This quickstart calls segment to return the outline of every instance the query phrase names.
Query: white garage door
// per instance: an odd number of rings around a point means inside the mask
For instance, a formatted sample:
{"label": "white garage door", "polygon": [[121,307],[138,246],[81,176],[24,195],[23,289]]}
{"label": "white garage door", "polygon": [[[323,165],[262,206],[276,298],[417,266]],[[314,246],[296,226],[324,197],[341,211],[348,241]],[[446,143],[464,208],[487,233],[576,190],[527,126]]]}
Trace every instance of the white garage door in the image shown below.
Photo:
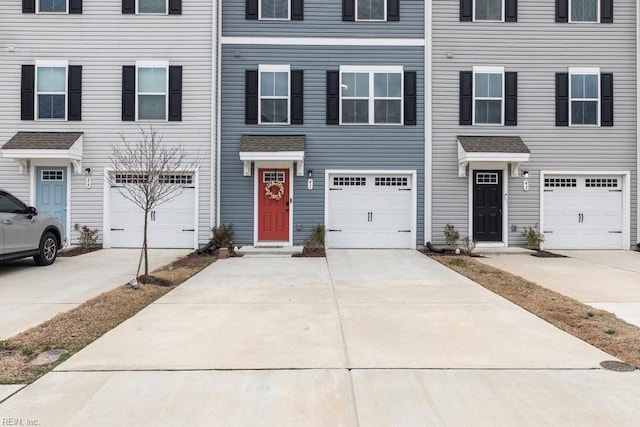
{"label": "white garage door", "polygon": [[[171,201],[160,205],[150,213],[148,228],[148,248],[194,248],[195,220],[195,187],[188,186],[184,188],[180,195]],[[143,239],[144,214],[142,210],[123,196],[117,187],[111,187],[111,215],[110,238],[112,247],[141,247]],[[194,178],[190,175],[178,177],[191,184]]]}
{"label": "white garage door", "polygon": [[549,176],[544,178],[544,249],[623,249],[622,177],[598,176]]}
{"label": "white garage door", "polygon": [[415,248],[412,219],[412,180],[410,175],[360,174],[338,174],[329,176],[328,214],[327,223],[326,246],[331,248]]}

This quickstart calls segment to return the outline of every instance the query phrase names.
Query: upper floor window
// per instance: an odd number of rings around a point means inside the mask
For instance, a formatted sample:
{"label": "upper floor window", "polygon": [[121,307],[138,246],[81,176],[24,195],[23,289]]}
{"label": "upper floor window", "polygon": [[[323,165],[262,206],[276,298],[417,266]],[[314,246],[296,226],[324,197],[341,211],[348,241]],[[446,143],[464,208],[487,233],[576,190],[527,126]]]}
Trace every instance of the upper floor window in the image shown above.
{"label": "upper floor window", "polygon": [[386,20],[386,0],[356,0],[356,15],[358,21],[382,21]]}
{"label": "upper floor window", "polygon": [[290,67],[287,65],[259,65],[259,110],[260,124],[288,124],[290,113]]}
{"label": "upper floor window", "polygon": [[67,13],[68,0],[37,0],[38,4],[37,8],[39,13]]}
{"label": "upper floor window", "polygon": [[503,21],[503,11],[504,9],[503,0],[474,0],[474,21]]}
{"label": "upper floor window", "polygon": [[556,11],[555,21],[559,23],[613,23],[614,0],[556,0]]}
{"label": "upper floor window", "polygon": [[494,124],[503,125],[503,120],[504,84],[503,82],[504,70],[502,67],[474,67],[473,71],[474,75],[474,83],[473,124]]}
{"label": "upper floor window", "polygon": [[259,0],[260,5],[259,6],[260,15],[259,19],[277,19],[286,20],[290,19],[290,0]]}
{"label": "upper floor window", "polygon": [[570,4],[570,18],[571,22],[598,22],[599,0],[569,0]]}
{"label": "upper floor window", "polygon": [[168,6],[168,0],[138,0],[137,5],[138,13],[161,14],[166,14]]}
{"label": "upper floor window", "polygon": [[137,75],[137,120],[167,120],[168,99],[167,95],[168,91],[168,63],[155,63],[139,62],[136,67]]}
{"label": "upper floor window", "polygon": [[599,102],[600,84],[599,69],[583,69],[575,68],[569,70],[569,90],[570,100],[569,104],[570,112],[570,125],[599,125]]}
{"label": "upper floor window", "polygon": [[67,66],[66,62],[54,62],[50,63],[44,62],[40,62],[36,64],[36,93],[37,119],[66,119],[67,75]]}
{"label": "upper floor window", "polygon": [[340,69],[341,117],[341,124],[402,124],[403,67],[351,67],[347,66]]}
{"label": "upper floor window", "polygon": [[[171,15],[175,14],[178,15],[182,13],[182,0],[122,0],[122,14],[153,14],[164,15],[168,14]],[[80,0],[70,0],[73,1],[82,1]]]}

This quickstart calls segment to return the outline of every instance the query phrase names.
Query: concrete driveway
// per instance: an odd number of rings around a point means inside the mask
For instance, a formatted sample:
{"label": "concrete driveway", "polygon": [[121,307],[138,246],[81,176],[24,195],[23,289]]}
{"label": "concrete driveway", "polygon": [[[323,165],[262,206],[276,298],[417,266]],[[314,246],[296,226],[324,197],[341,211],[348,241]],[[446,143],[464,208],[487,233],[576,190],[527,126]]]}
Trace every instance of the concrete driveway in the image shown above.
{"label": "concrete driveway", "polygon": [[627,322],[640,326],[640,253],[633,251],[596,251],[575,250],[571,251],[554,251],[569,258],[538,258],[527,255],[496,255],[479,260],[487,264],[515,274],[599,309],[609,311]]}
{"label": "concrete driveway", "polygon": [[[31,327],[35,326],[104,292],[115,288],[127,282],[135,275],[139,254],[138,249],[105,249],[79,256],[58,258],[54,264],[46,267],[36,267],[31,258],[0,265],[0,339],[7,339]],[[154,269],[188,253],[188,250],[150,250],[150,268]]]}
{"label": "concrete driveway", "polygon": [[0,416],[38,420],[40,425],[185,425],[274,426],[555,425],[633,425],[640,417],[640,373],[623,374],[600,370],[598,363],[612,357],[556,328],[415,251],[330,251],[327,259],[301,258],[239,258],[219,261],[69,359],[54,371],[0,404]]}

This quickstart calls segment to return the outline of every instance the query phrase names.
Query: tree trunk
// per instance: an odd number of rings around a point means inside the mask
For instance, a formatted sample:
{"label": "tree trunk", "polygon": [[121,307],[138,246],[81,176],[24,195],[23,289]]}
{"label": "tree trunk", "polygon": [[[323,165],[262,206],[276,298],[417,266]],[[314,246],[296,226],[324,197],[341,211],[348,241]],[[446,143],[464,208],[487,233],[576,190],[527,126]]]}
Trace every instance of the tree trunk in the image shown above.
{"label": "tree trunk", "polygon": [[144,226],[143,235],[143,247],[145,263],[145,276],[148,276],[149,273],[148,268],[148,256],[147,239],[148,217],[148,210],[145,214]]}

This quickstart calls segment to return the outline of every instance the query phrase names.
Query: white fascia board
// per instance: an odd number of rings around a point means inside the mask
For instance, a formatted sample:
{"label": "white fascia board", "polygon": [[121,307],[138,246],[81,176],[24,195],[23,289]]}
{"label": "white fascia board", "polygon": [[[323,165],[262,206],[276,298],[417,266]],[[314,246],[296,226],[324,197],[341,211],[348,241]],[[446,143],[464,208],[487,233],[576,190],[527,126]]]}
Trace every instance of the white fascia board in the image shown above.
{"label": "white fascia board", "polygon": [[403,73],[403,66],[364,66],[344,65],[340,65],[340,73],[371,73],[369,72],[378,73]]}
{"label": "white fascia board", "polygon": [[280,152],[239,152],[240,160],[243,161],[304,161],[304,151],[282,151]]}
{"label": "white fascia board", "polygon": [[458,145],[458,159],[459,163],[466,162],[486,162],[490,161],[497,162],[522,162],[529,161],[530,155],[529,153],[511,153],[475,152],[467,153],[459,142]]}
{"label": "white fascia board", "polygon": [[221,38],[221,44],[226,45],[280,45],[325,46],[395,46],[404,47],[409,46],[424,47],[426,42],[424,38],[346,38],[324,37],[247,37],[225,36]]}

